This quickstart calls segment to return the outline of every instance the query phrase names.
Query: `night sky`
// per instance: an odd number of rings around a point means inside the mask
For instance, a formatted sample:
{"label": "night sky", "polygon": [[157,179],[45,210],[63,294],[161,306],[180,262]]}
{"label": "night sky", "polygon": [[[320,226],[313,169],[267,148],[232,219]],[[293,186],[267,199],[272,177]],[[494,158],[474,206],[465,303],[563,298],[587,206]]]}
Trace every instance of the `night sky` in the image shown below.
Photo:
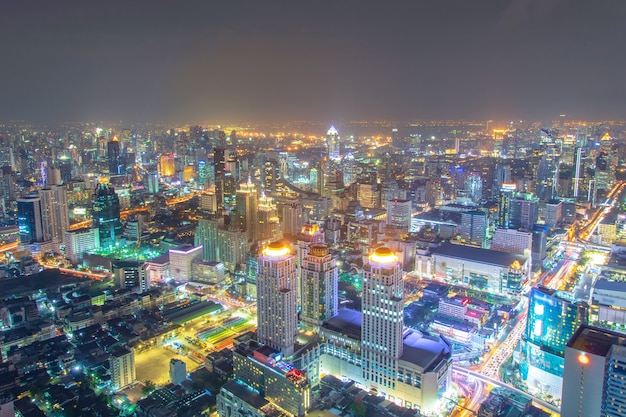
{"label": "night sky", "polygon": [[250,1],[101,0],[59,1],[0,0],[0,120],[65,121],[261,122],[294,120],[343,121],[371,119],[401,121],[439,119],[556,119],[561,112],[575,119],[626,119],[626,0],[388,0]]}

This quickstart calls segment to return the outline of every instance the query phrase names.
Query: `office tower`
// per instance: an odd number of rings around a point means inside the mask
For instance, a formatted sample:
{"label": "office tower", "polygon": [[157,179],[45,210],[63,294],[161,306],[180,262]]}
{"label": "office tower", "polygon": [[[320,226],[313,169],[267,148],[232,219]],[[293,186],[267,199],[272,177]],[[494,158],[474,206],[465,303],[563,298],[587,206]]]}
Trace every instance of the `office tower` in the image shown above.
{"label": "office tower", "polygon": [[64,235],[64,239],[66,254],[66,258],[70,260],[75,265],[82,261],[84,253],[90,250],[100,248],[99,229],[97,228],[83,228],[75,230],[66,231]]}
{"label": "office tower", "polygon": [[169,250],[170,268],[170,275],[172,279],[182,282],[187,282],[191,280],[192,274],[192,265],[195,260],[202,258],[202,246],[189,246],[187,247],[177,247],[179,248]]}
{"label": "office tower", "polygon": [[327,246],[323,244],[314,244],[309,247],[307,252],[300,267],[301,279],[301,320],[304,324],[318,328],[325,321],[333,317],[337,314],[338,306],[338,269],[336,264],[336,260],[330,253]]}
{"label": "office tower", "polygon": [[331,126],[327,132],[326,142],[327,146],[327,152],[328,158],[332,161],[340,159],[340,148],[339,137],[338,132],[334,126]]}
{"label": "office tower", "polygon": [[281,351],[287,357],[293,354],[296,340],[298,320],[296,285],[296,271],[295,258],[288,246],[281,242],[272,242],[260,254],[258,262],[257,287],[257,304],[258,326],[257,334],[259,342],[263,343]]}
{"label": "office tower", "polygon": [[513,229],[495,229],[490,249],[499,251],[513,253],[530,256],[532,245],[532,232],[521,231]]}
{"label": "office tower", "polygon": [[18,208],[17,219],[21,242],[26,244],[45,241],[50,239],[44,239],[48,235],[51,239],[51,233],[45,233],[49,228],[47,224],[44,225],[44,219],[42,209],[41,200],[39,196],[35,194],[31,194],[22,198],[17,199],[17,210]]}
{"label": "office tower", "polygon": [[533,225],[536,224],[539,216],[539,208],[538,199],[529,194],[519,193],[513,198],[509,200],[509,218],[508,227],[517,229],[518,228],[525,230],[531,230]]}
{"label": "office tower", "polygon": [[396,255],[388,248],[382,247],[375,250],[369,257],[363,268],[363,282],[361,343],[361,351],[364,380],[369,384],[369,388],[384,392],[394,390],[398,372],[398,363],[403,353],[403,321],[404,291],[402,277],[402,266]]}
{"label": "office tower", "polygon": [[562,218],[562,213],[563,205],[561,200],[554,199],[546,201],[545,212],[545,224],[550,227],[553,228],[560,226]]}
{"label": "office tower", "polygon": [[511,170],[510,166],[506,165],[496,165],[494,173],[494,177],[492,185],[492,194],[494,197],[498,197],[501,191],[502,187],[506,184],[511,184]]}
{"label": "office tower", "polygon": [[543,266],[547,256],[547,238],[549,230],[548,225],[534,224],[532,231],[532,251],[531,255],[532,259],[532,268],[534,272],[540,270]]}
{"label": "office tower", "polygon": [[236,228],[218,229],[218,236],[217,240],[218,246],[217,250],[219,262],[223,262],[226,268],[232,273],[234,273],[237,267],[244,262],[246,258],[246,254],[249,249],[249,245],[246,233]]}
{"label": "office tower", "polygon": [[488,218],[487,213],[480,211],[469,211],[461,213],[461,223],[459,227],[459,236],[462,242],[484,248],[486,247],[486,242],[488,226]]}
{"label": "office tower", "polygon": [[583,325],[576,332],[568,342],[565,351],[563,378],[563,393],[561,405],[561,417],[621,417],[626,416],[626,389],[624,377],[626,373],[626,338],[623,334]]}
{"label": "office tower", "polygon": [[298,234],[301,229],[303,225],[303,209],[302,205],[299,200],[288,200],[283,204],[282,209],[282,218],[283,234],[285,235],[294,236]]}
{"label": "office tower", "polygon": [[387,224],[393,226],[403,229],[404,231],[408,233],[411,227],[412,211],[412,202],[409,200],[392,199],[387,201],[386,211],[387,213]]}
{"label": "office tower", "polygon": [[255,241],[261,241],[274,240],[281,237],[280,224],[275,203],[273,198],[268,196],[263,192],[258,201],[258,209],[256,218],[257,222],[256,224]]}
{"label": "office tower", "polygon": [[297,235],[295,248],[296,254],[297,282],[297,290],[299,305],[301,304],[302,290],[303,281],[302,280],[302,268],[304,264],[304,260],[309,251],[309,247],[314,244],[320,244],[324,243],[324,230],[319,228],[318,224],[308,222],[303,225],[299,234]]}
{"label": "office tower", "polygon": [[144,177],[144,186],[148,191],[151,194],[155,194],[159,192],[159,176],[158,172],[153,172],[146,174]]}
{"label": "office tower", "polygon": [[128,386],[136,381],[136,372],[134,356],[134,351],[126,347],[120,347],[111,353],[109,360],[109,366],[111,378],[111,386],[115,392],[116,391]]}
{"label": "office tower", "polygon": [[99,229],[100,247],[105,248],[116,246],[119,242],[122,236],[122,226],[120,220],[120,206],[119,199],[113,187],[109,184],[100,183],[96,185],[92,198],[92,210],[93,226]]}
{"label": "office tower", "polygon": [[112,263],[112,272],[115,284],[122,289],[138,289],[142,292],[147,290],[147,285],[143,266],[144,262],[140,261],[125,261],[117,260]]}
{"label": "office tower", "polygon": [[227,154],[225,162],[225,170],[231,172],[236,184],[240,181],[240,165],[235,151],[231,149]]}
{"label": "office tower", "polygon": [[587,304],[575,301],[569,294],[541,287],[532,288],[530,292],[527,324],[522,347],[526,356],[527,370],[524,378],[530,388],[536,389],[560,399],[562,394],[563,361],[567,342],[581,325],[587,324],[589,309]]}
{"label": "office tower", "polygon": [[124,227],[123,235],[129,243],[131,242],[135,243],[140,242],[141,238],[142,231],[141,224],[140,220],[135,216],[131,216],[127,221]]}
{"label": "office tower", "polygon": [[582,162],[583,152],[583,147],[575,147],[574,163],[574,167],[573,190],[573,198],[578,200],[579,194],[580,183],[583,178],[584,173],[583,168]]}
{"label": "office tower", "polygon": [[558,182],[560,158],[553,150],[544,154],[537,165],[536,178],[536,191],[537,197],[543,201],[550,200],[557,197],[558,191]]}
{"label": "office tower", "polygon": [[47,176],[46,184],[44,184],[48,186],[57,185],[61,185],[62,181],[61,176],[61,170],[53,165],[52,164],[47,167]]}
{"label": "office tower", "polygon": [[116,136],[112,140],[107,142],[107,159],[109,170],[109,175],[117,175],[121,174],[125,172],[125,168],[122,163],[120,142]]}
{"label": "office tower", "polygon": [[209,169],[205,160],[199,160],[198,163],[198,182],[201,189],[204,189],[207,185],[208,187],[209,179],[208,169]]}
{"label": "office tower", "polygon": [[67,187],[64,185],[49,185],[40,190],[39,194],[41,199],[42,209],[42,215],[48,218],[47,222],[50,226],[51,238],[54,242],[58,243],[63,242],[64,234],[69,228],[69,213],[67,197]]}
{"label": "office tower", "polygon": [[215,219],[199,218],[194,238],[194,246],[203,246],[202,255],[202,259],[205,261],[218,261],[219,257],[218,250],[218,221]]}
{"label": "office tower", "polygon": [[347,187],[356,182],[358,178],[358,170],[357,172],[358,165],[352,153],[348,153],[344,158],[342,162],[343,176],[343,186]]}
{"label": "office tower", "polygon": [[474,203],[479,203],[482,199],[482,184],[482,180],[480,174],[476,172],[471,172],[467,177],[465,183],[465,191],[468,198]]}
{"label": "office tower", "polygon": [[179,385],[187,379],[186,364],[182,360],[178,359],[171,359],[170,362],[169,372],[170,378],[171,383]]}
{"label": "office tower", "polygon": [[612,183],[612,175],[611,170],[610,157],[607,151],[601,150],[596,158],[595,171],[595,186],[597,190],[608,190]]}
{"label": "office tower", "polygon": [[514,196],[516,187],[515,184],[507,184],[501,184],[500,191],[498,197],[498,227],[503,228],[508,228],[510,225],[510,211],[511,201]]}
{"label": "office tower", "polygon": [[225,148],[214,148],[213,159],[214,172],[215,190],[218,211],[220,214],[223,208],[224,198],[224,178],[226,161],[225,160]]}
{"label": "office tower", "polygon": [[158,171],[159,177],[170,177],[174,176],[176,172],[175,159],[175,155],[172,153],[163,153],[159,158],[157,167]]}
{"label": "office tower", "polygon": [[257,192],[256,188],[249,178],[247,183],[240,184],[240,188],[236,193],[236,204],[234,222],[239,229],[246,232],[249,241],[253,241],[255,237],[255,228],[257,220]]}
{"label": "office tower", "polygon": [[200,209],[211,213],[216,215],[217,209],[217,200],[216,195],[214,191],[206,191],[201,194],[200,200]]}
{"label": "office tower", "polygon": [[264,154],[262,157],[261,182],[262,187],[266,190],[271,193],[276,193],[278,186],[280,183],[280,165],[278,161],[275,156],[271,155]]}

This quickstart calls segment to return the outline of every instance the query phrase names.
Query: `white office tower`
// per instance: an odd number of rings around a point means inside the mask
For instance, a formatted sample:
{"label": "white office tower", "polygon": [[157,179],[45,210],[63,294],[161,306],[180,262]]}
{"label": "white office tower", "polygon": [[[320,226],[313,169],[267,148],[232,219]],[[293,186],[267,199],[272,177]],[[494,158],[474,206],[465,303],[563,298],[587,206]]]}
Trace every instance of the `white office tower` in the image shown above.
{"label": "white office tower", "polygon": [[338,132],[334,126],[331,126],[327,132],[327,138],[328,158],[331,160],[340,160],[340,148],[339,137]]}
{"label": "white office tower", "polygon": [[180,385],[184,381],[187,379],[186,364],[182,360],[178,359],[171,359],[170,362],[169,375],[170,373],[170,381],[174,384]]}
{"label": "white office tower", "polygon": [[362,319],[361,337],[362,345],[363,377],[370,387],[380,392],[389,392],[395,389],[395,384],[398,372],[398,362],[403,353],[403,315],[404,299],[402,275],[402,265],[395,253],[384,246],[375,250],[364,265],[363,274]]}
{"label": "white office tower", "polygon": [[624,334],[583,325],[574,334],[566,346],[563,376],[563,396],[561,406],[561,417],[619,417],[626,416],[626,382],[624,378],[626,371],[626,338]]}
{"label": "white office tower", "polygon": [[336,264],[336,260],[330,253],[327,245],[321,244],[314,244],[309,247],[307,252],[300,267],[301,273],[301,286],[302,290],[301,307],[301,321],[307,325],[317,328],[323,323],[336,315],[338,308],[338,269]]}
{"label": "white office tower", "polygon": [[403,229],[408,233],[411,225],[412,206],[412,202],[408,200],[393,199],[386,202],[387,224]]}
{"label": "white office tower", "polygon": [[258,341],[282,352],[284,356],[291,356],[294,352],[294,346],[296,341],[298,321],[296,285],[296,272],[295,257],[288,246],[281,242],[272,242],[260,254],[258,263],[257,286],[257,306],[258,326],[257,335]]}

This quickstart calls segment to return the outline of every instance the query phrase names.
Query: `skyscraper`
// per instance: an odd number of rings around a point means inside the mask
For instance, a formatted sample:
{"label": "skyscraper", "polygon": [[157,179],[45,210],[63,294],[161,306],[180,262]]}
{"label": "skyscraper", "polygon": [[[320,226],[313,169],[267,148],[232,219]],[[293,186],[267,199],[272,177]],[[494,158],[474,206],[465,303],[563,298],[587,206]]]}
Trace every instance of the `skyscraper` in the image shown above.
{"label": "skyscraper", "polygon": [[216,219],[199,218],[194,238],[194,243],[196,247],[202,245],[203,249],[203,253],[202,257],[203,261],[217,262],[219,258],[218,247],[219,249],[218,240],[218,223]]}
{"label": "skyscraper", "polygon": [[277,239],[281,237],[280,226],[276,205],[273,198],[268,196],[263,192],[258,201],[258,208],[256,218],[256,231],[254,236],[256,241],[265,241]]}
{"label": "skyscraper", "polygon": [[262,252],[259,257],[257,280],[257,299],[258,329],[257,334],[259,342],[263,343],[281,351],[286,356],[291,356],[294,352],[294,346],[296,341],[298,320],[296,286],[296,271],[295,258],[288,246],[281,242],[271,242]]}
{"label": "skyscraper", "polygon": [[376,389],[383,392],[394,389],[398,371],[398,363],[403,353],[403,321],[404,291],[402,277],[402,266],[397,256],[388,248],[382,247],[375,250],[369,257],[363,269],[362,325],[361,332],[361,351],[363,363],[363,379],[369,383],[371,389]]}
{"label": "skyscraper", "polygon": [[105,248],[115,246],[118,244],[122,236],[122,226],[120,220],[120,206],[119,199],[113,187],[109,184],[100,183],[96,185],[93,195],[92,204],[92,210],[93,226],[99,229],[100,247]]}
{"label": "skyscraper", "polygon": [[327,132],[327,136],[326,140],[327,146],[327,155],[330,160],[340,160],[340,147],[338,131],[334,126],[330,126],[329,130]]}
{"label": "skyscraper", "polygon": [[67,197],[67,189],[65,185],[49,185],[40,190],[40,195],[42,206],[42,215],[48,218],[48,222],[50,226],[51,239],[57,243],[63,242],[64,238],[64,234],[69,228],[69,213]]}
{"label": "skyscraper", "polygon": [[304,257],[301,267],[301,287],[302,291],[301,304],[301,319],[304,323],[314,327],[318,327],[325,321],[333,317],[337,314],[338,304],[338,271],[335,258],[330,253],[327,246],[323,244],[314,244],[308,248],[308,252]]}
{"label": "skyscraper", "polygon": [[17,218],[21,242],[24,243],[44,242],[44,228],[41,204],[41,200],[39,196],[35,194],[31,194],[22,198],[17,199],[17,207],[18,211]]}
{"label": "skyscraper", "polygon": [[575,333],[566,345],[565,352],[563,379],[563,393],[561,405],[561,417],[621,417],[626,416],[626,383],[624,377],[626,373],[626,340],[625,335],[611,331],[583,325]]}
{"label": "skyscraper", "polygon": [[226,163],[225,158],[225,148],[214,148],[213,161],[214,170],[215,190],[216,198],[217,202],[217,206],[218,214],[222,212],[224,200],[224,176]]}
{"label": "skyscraper", "polygon": [[256,188],[249,178],[247,183],[240,184],[240,188],[236,193],[235,224],[239,227],[240,230],[245,231],[249,241],[253,241],[255,237],[255,229],[257,218],[257,192]]}
{"label": "skyscraper", "polygon": [[587,323],[589,310],[588,305],[575,301],[572,297],[565,293],[541,287],[531,289],[529,304],[527,325],[522,346],[526,359],[526,368],[522,368],[522,375],[530,388],[541,390],[557,398],[561,398],[561,392],[565,349],[568,341],[580,326]]}
{"label": "skyscraper", "polygon": [[459,228],[459,236],[465,243],[478,246],[482,248],[486,248],[486,241],[488,226],[488,217],[486,213],[481,211],[468,211],[461,214],[461,224]]}
{"label": "skyscraper", "polygon": [[503,228],[508,228],[510,224],[510,212],[511,200],[513,199],[516,187],[515,184],[507,184],[501,184],[500,191],[498,197],[498,227]]}
{"label": "skyscraper", "polygon": [[118,175],[123,173],[124,169],[122,162],[121,155],[120,143],[116,136],[112,140],[107,142],[107,159],[109,170],[109,174],[114,175]]}

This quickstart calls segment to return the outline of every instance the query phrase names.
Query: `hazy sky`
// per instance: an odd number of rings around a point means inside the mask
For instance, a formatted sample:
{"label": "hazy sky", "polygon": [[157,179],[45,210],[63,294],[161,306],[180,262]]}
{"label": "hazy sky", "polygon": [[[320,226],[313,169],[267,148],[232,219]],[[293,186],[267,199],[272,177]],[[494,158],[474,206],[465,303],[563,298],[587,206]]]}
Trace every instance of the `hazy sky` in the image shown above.
{"label": "hazy sky", "polygon": [[210,122],[310,120],[337,121],[372,119],[402,121],[420,119],[554,119],[562,112],[573,118],[626,119],[626,0],[321,0],[255,1],[95,0],[60,1],[0,0],[0,120],[20,119],[66,121],[96,120]]}

